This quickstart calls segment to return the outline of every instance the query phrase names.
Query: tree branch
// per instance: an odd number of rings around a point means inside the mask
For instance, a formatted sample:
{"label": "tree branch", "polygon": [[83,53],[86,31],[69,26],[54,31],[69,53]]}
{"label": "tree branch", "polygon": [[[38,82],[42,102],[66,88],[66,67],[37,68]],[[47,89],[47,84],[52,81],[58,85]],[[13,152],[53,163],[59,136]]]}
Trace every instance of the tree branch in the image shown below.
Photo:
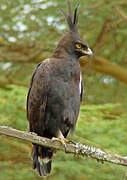
{"label": "tree branch", "polygon": [[[120,66],[116,64],[111,63],[111,62],[104,58],[102,58],[98,56],[94,56],[92,60],[92,69],[98,72],[108,75],[110,75],[118,80],[120,80],[122,82],[127,84],[127,69],[122,67],[123,66]],[[88,65],[89,61],[90,60],[84,57],[83,56],[80,60],[80,63],[82,70]]]}
{"label": "tree branch", "polygon": [[[95,159],[98,161],[104,162],[105,161],[116,164],[120,165],[127,166],[127,157],[123,157],[116,155],[111,154],[104,151],[98,148],[86,145],[84,145],[80,143],[68,143],[70,144],[66,144],[66,153],[71,153],[75,155],[79,155],[85,157],[83,156],[87,157],[86,156],[90,158]],[[48,147],[55,148],[53,149],[65,151],[65,147],[60,142],[49,139],[43,137],[37,136],[37,135],[22,131],[17,130],[10,127],[4,126],[0,126],[0,134],[2,134],[13,137],[25,140],[29,142],[30,142]]]}
{"label": "tree branch", "polygon": [[18,81],[15,80],[15,81],[7,79],[8,78],[0,78],[0,88],[10,89],[6,86],[10,84],[13,85],[11,84],[15,85],[20,86],[28,87],[27,83],[25,83]]}
{"label": "tree branch", "polygon": [[119,19],[118,19],[115,21],[111,21],[110,19],[106,19],[103,25],[99,34],[96,39],[91,48],[94,49],[96,49],[96,54],[99,49],[100,52],[100,50],[108,39],[107,36],[107,34],[112,33],[110,32],[114,31],[114,27],[116,30],[116,26],[117,26],[125,19],[121,18]]}
{"label": "tree branch", "polygon": [[115,9],[120,15],[121,16],[126,20],[127,20],[127,15],[118,7],[115,8]]}

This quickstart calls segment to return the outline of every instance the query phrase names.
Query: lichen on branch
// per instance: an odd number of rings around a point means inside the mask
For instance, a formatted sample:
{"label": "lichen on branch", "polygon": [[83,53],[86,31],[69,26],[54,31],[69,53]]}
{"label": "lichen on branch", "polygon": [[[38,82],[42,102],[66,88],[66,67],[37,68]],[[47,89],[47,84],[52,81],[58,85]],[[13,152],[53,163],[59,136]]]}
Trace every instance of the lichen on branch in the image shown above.
{"label": "lichen on branch", "polygon": [[0,133],[1,135],[5,135],[17,138],[24,140],[47,147],[53,148],[57,150],[61,150],[67,152],[65,153],[70,153],[76,155],[84,157],[93,158],[91,159],[96,159],[97,161],[113,163],[119,165],[127,166],[127,157],[122,157],[118,155],[113,155],[115,154],[108,153],[105,151],[95,147],[82,144],[78,142],[79,143],[76,143],[70,142],[66,144],[66,149],[65,151],[65,146],[59,142],[54,140],[43,137],[38,136],[35,134],[28,132],[17,130],[7,126],[0,126]]}

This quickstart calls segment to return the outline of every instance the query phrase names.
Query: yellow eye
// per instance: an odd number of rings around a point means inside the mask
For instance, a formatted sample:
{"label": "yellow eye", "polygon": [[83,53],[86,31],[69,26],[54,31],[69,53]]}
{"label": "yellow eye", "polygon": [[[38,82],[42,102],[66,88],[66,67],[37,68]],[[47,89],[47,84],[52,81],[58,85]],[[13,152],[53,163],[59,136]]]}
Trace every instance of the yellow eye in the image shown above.
{"label": "yellow eye", "polygon": [[81,44],[76,44],[76,47],[79,49],[82,47]]}

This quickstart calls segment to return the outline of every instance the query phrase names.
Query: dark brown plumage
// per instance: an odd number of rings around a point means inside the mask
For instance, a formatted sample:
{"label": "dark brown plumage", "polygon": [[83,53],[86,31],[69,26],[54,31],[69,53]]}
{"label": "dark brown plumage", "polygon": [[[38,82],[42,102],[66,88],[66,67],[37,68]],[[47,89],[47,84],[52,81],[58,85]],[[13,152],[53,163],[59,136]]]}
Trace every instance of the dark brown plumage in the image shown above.
{"label": "dark brown plumage", "polygon": [[[70,131],[73,133],[75,128],[79,112],[83,89],[79,63],[78,58],[85,55],[92,55],[92,52],[80,37],[78,33],[77,22],[77,6],[74,13],[74,19],[72,19],[72,13],[70,3],[70,1],[68,0],[68,4],[69,14],[66,14],[62,9],[61,11],[65,17],[69,26],[69,31],[62,37],[57,46],[55,50],[50,58],[45,60],[39,64],[33,74],[30,85],[27,100],[27,118],[29,122],[29,131],[35,133],[40,136],[46,137],[50,139],[54,137],[62,139],[66,138],[66,137]],[[33,169],[37,169],[39,176],[45,176],[50,175],[52,158],[54,150],[53,149],[33,144],[32,154],[33,162]]]}

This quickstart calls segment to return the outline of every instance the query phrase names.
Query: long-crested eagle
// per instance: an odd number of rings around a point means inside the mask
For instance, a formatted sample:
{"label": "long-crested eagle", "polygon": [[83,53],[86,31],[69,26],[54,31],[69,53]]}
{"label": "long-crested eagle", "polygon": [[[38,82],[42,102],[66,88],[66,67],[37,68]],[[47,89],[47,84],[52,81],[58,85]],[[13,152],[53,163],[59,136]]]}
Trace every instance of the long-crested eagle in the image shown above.
{"label": "long-crested eagle", "polygon": [[[53,138],[59,138],[63,143],[70,130],[73,134],[75,127],[79,112],[83,91],[83,86],[82,82],[79,62],[78,60],[81,56],[92,55],[92,52],[88,46],[80,37],[78,32],[77,21],[77,10],[78,6],[76,6],[74,13],[74,17],[72,17],[72,13],[71,9],[70,0],[68,0],[68,6],[69,12],[67,15],[62,9],[61,12],[65,17],[67,21],[69,27],[69,31],[62,37],[53,53],[50,58],[46,59],[38,65],[33,73],[28,93],[27,102],[27,118],[29,122],[29,131],[35,133],[40,136],[46,137],[51,139]],[[39,176],[46,176],[50,174],[51,168],[52,159],[54,150],[51,148],[44,147],[33,143],[32,153],[33,165],[33,169],[37,169]]]}

